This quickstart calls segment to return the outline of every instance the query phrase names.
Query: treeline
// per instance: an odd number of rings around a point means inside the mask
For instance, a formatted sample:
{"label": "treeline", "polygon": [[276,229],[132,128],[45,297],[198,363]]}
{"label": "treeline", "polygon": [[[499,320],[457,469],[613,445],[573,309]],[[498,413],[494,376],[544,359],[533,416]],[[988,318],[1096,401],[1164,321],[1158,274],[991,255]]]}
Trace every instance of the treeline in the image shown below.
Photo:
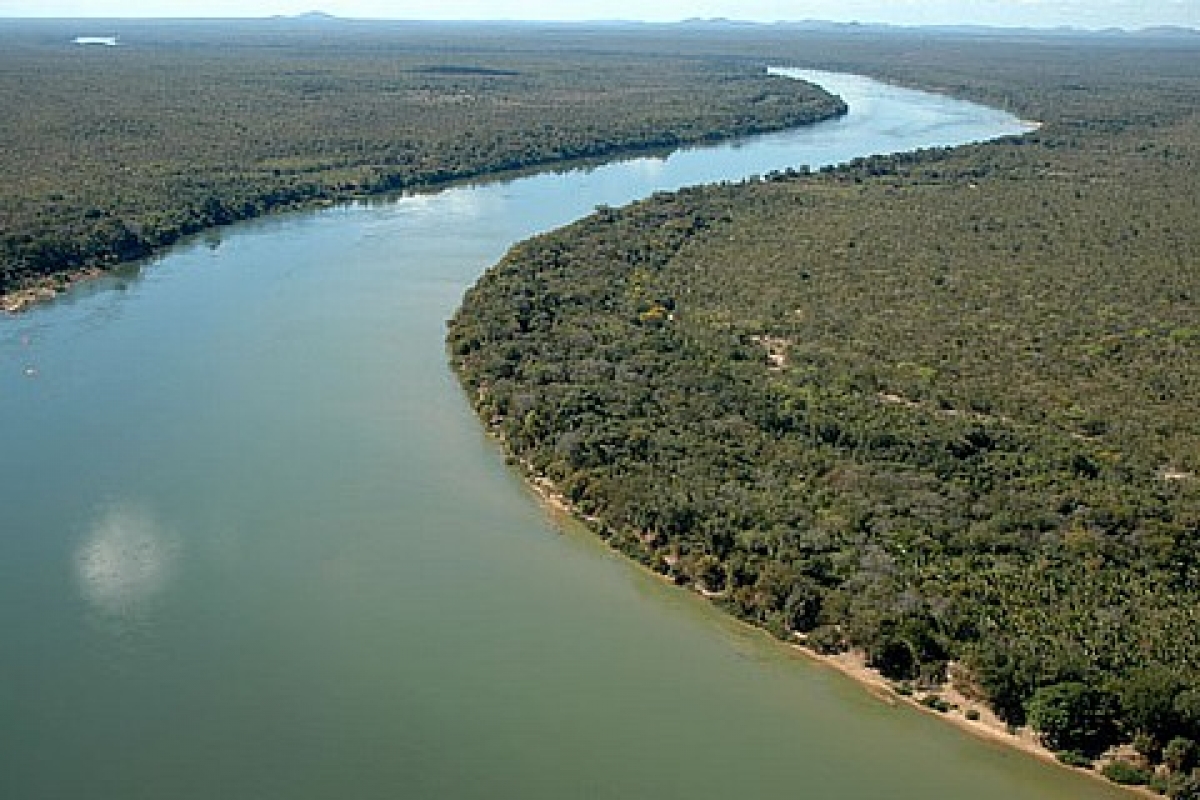
{"label": "treeline", "polygon": [[1187,49],[1017,45],[925,47],[919,64],[885,64],[850,41],[837,63],[931,82],[934,73],[1046,123],[1037,133],[977,146],[867,159],[816,174],[789,172],[737,185],[689,189],[593,217],[516,247],[468,293],[448,332],[451,359],[481,416],[528,469],[553,481],[602,537],[652,568],[711,594],[733,614],[825,653],[856,647],[903,691],[934,692],[948,680],[1016,726],[1030,725],[1064,760],[1085,764],[1122,742],[1133,745],[1103,767],[1114,781],[1148,783],[1176,798],[1200,797],[1200,422],[1200,227],[1200,58]]}
{"label": "treeline", "polygon": [[[0,294],[73,270],[138,258],[199,230],[279,209],[413,187],[553,162],[690,143],[794,126],[844,112],[840,101],[811,86],[767,76],[760,69],[722,59],[545,51],[539,29],[262,22],[180,23],[126,21],[113,23],[9,22],[0,35],[0,141],[0,181]],[[119,47],[78,46],[70,42],[85,23],[121,36]]]}

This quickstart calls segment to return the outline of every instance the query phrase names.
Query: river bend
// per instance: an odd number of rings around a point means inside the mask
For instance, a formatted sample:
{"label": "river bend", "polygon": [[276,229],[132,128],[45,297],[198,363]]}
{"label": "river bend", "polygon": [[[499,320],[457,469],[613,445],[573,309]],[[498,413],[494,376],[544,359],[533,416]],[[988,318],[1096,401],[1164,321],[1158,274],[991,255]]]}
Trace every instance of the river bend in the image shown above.
{"label": "river bend", "polygon": [[445,363],[444,326],[466,288],[514,242],[582,216],[599,204],[620,205],[662,189],[1022,132],[1022,123],[1001,111],[843,75],[812,76],[850,104],[848,116],[803,129],[705,149],[254,221],[210,233],[141,268],[129,267],[18,317],[0,318],[0,796],[23,800],[86,798],[290,798],[631,798],[770,797],[1044,799],[1118,796],[1113,790],[962,735],[911,709],[891,706],[726,619],[694,596],[653,579],[578,532],[561,532],[483,434]]}

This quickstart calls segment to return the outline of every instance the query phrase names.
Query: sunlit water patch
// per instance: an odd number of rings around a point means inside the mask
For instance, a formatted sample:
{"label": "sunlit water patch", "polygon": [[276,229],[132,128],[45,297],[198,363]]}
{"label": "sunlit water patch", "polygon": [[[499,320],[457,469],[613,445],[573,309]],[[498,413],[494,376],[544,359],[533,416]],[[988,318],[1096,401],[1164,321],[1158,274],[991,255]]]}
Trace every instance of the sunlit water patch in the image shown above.
{"label": "sunlit water patch", "polygon": [[125,615],[135,612],[164,588],[170,580],[178,550],[178,540],[158,522],[148,510],[133,505],[119,505],[102,510],[75,553],[75,567],[81,591],[87,601],[97,610],[113,615]]}

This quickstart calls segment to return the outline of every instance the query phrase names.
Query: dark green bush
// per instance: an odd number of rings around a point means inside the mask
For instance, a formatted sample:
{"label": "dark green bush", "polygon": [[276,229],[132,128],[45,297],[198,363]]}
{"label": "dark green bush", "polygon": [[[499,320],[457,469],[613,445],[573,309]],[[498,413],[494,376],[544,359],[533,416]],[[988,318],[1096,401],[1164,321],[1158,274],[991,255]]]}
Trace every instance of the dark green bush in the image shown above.
{"label": "dark green bush", "polygon": [[845,652],[847,647],[844,637],[835,626],[825,625],[813,629],[806,638],[806,644],[819,654],[832,655]]}
{"label": "dark green bush", "polygon": [[1054,753],[1057,760],[1064,764],[1069,766],[1087,769],[1091,769],[1093,765],[1092,760],[1082,753],[1074,750],[1061,750]]}
{"label": "dark green bush", "polygon": [[1124,785],[1147,785],[1152,777],[1151,771],[1124,760],[1113,760],[1104,764],[1101,771],[1104,776],[1112,782]]}

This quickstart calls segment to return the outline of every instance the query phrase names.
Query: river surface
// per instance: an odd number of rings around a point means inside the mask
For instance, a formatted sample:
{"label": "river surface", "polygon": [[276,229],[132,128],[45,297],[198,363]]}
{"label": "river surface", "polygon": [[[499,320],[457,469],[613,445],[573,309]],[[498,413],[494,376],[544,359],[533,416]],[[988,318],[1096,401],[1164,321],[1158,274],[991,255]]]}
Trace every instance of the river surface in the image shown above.
{"label": "river surface", "polygon": [[972,798],[1116,798],[1115,790],[968,737],[912,709],[891,706],[623,561],[584,533],[555,524],[482,432],[445,363],[443,328],[466,288],[515,241],[582,216],[598,204],[621,204],[662,189],[923,146],[959,143],[1022,131],[1019,121],[998,111],[847,76],[821,74],[816,80],[846,98],[852,112],[844,119],[731,145],[261,220],[221,230],[15,317],[0,319],[0,795],[15,800],[487,798]]}

